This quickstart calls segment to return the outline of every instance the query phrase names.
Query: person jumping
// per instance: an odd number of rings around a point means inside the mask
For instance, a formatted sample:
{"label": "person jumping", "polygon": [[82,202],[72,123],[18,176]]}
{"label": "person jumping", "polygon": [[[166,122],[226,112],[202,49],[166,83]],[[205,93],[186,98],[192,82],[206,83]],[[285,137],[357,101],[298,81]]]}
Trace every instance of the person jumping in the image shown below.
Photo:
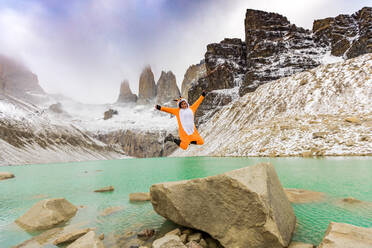
{"label": "person jumping", "polygon": [[171,141],[175,143],[185,151],[191,142],[191,144],[203,145],[204,141],[198,132],[195,126],[194,121],[195,113],[197,109],[203,100],[207,93],[203,90],[202,94],[199,98],[193,105],[189,106],[187,100],[181,97],[177,100],[177,104],[178,108],[173,108],[156,105],[155,106],[156,109],[175,115],[176,115],[179,127],[179,133],[180,139],[175,139],[171,133],[165,138],[165,142],[167,141]]}

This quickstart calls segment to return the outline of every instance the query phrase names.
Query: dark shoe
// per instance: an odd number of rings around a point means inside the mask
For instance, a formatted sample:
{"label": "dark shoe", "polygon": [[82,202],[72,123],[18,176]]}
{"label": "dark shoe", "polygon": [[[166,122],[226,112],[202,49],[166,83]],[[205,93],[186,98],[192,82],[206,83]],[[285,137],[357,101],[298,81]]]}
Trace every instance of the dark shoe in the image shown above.
{"label": "dark shoe", "polygon": [[175,139],[173,135],[171,134],[169,134],[165,137],[164,142],[165,144],[167,141],[174,142]]}

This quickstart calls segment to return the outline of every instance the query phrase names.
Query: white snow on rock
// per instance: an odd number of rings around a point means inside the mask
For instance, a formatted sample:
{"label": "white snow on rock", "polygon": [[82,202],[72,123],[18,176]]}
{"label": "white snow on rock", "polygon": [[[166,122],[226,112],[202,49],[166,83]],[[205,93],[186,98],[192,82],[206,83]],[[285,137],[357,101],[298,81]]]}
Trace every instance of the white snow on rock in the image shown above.
{"label": "white snow on rock", "polygon": [[[261,85],[255,92],[249,93],[239,99],[224,107],[198,129],[205,142],[204,146],[190,146],[187,151],[177,150],[172,156],[286,156],[345,155],[372,155],[372,54],[367,54],[356,58],[332,64],[323,65],[313,69]],[[345,120],[351,117],[357,121],[353,122]]]}

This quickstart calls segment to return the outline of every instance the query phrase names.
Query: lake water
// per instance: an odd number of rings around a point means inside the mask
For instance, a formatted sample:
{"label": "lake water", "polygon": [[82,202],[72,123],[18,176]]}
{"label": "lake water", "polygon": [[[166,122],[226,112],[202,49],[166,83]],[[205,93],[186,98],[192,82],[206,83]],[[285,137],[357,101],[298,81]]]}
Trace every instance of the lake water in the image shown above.
{"label": "lake water", "polygon": [[[136,192],[146,192],[152,184],[162,182],[196,178],[219,174],[231,170],[255,164],[259,162],[271,162],[275,167],[284,188],[297,188],[323,192],[327,194],[326,201],[318,203],[298,204],[292,204],[296,213],[298,224],[293,240],[316,244],[320,242],[330,221],[347,223],[365,227],[372,227],[372,159],[367,157],[304,158],[225,158],[194,157],[190,158],[160,158],[81,162],[57,164],[0,167],[0,171],[8,171],[14,173],[16,177],[8,180],[0,181],[0,248],[9,247],[20,243],[37,233],[27,233],[14,224],[14,220],[23,214],[35,203],[46,197],[51,198],[64,197],[75,205],[84,207],[80,208],[76,216],[70,220],[68,224],[78,224],[88,227],[97,227],[97,233],[104,232],[106,237],[112,237],[127,230],[139,231],[145,228],[164,228],[171,225],[153,211],[150,202],[133,204],[129,202],[129,193]],[[101,216],[100,212],[109,206],[121,206],[123,210],[105,217]],[[368,203],[351,206],[340,202],[340,198],[353,197]],[[107,193],[94,193],[93,190],[113,184],[115,191]],[[110,240],[105,238],[105,243]]]}

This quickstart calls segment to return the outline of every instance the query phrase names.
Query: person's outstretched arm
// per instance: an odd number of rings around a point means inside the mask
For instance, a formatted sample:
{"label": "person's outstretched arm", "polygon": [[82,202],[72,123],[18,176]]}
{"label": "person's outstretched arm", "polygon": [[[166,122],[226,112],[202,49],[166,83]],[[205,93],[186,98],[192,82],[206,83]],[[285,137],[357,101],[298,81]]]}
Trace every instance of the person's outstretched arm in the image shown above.
{"label": "person's outstretched arm", "polygon": [[206,93],[203,89],[202,94],[198,99],[190,108],[195,112],[199,106],[202,102],[205,96],[206,96]]}
{"label": "person's outstretched arm", "polygon": [[166,112],[171,114],[176,115],[177,108],[173,108],[157,105],[156,104],[155,108],[161,111]]}

